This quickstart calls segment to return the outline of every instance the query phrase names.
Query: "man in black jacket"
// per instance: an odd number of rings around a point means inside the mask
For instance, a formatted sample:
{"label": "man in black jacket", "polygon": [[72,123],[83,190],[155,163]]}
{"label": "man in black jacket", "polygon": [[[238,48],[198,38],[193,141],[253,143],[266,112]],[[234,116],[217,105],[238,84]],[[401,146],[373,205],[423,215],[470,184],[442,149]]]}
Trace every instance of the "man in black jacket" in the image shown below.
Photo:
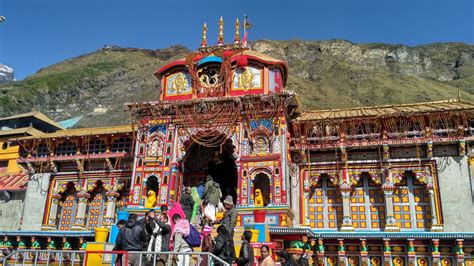
{"label": "man in black jacket", "polygon": [[245,230],[242,236],[242,240],[243,240],[241,248],[239,253],[239,257],[237,258],[236,263],[239,266],[252,266],[254,262],[254,255],[252,246],[250,245],[250,241],[252,237],[252,232],[248,230]]}
{"label": "man in black jacket", "polygon": [[185,218],[189,221],[191,221],[191,219],[194,207],[194,200],[191,195],[191,187],[186,187],[184,190],[184,191],[181,196],[180,203],[184,213],[185,213],[186,217]]}
{"label": "man in black jacket", "polygon": [[[125,226],[120,231],[117,237],[117,244],[121,245],[121,248],[125,251],[143,251],[143,247],[146,240],[145,223],[142,221],[137,221],[137,214],[130,214],[127,222]],[[138,254],[134,254],[130,253],[128,256],[128,265],[136,266],[140,264],[141,256]],[[124,255],[123,258],[127,258]],[[126,265],[124,262],[122,265]]]}

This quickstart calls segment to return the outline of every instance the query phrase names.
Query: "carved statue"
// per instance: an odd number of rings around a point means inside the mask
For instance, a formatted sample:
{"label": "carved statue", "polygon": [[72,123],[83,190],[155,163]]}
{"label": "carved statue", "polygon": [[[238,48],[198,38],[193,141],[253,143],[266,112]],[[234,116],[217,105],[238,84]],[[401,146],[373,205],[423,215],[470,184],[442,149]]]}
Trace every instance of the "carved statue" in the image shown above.
{"label": "carved statue", "polygon": [[145,203],[145,208],[152,208],[156,206],[157,197],[156,196],[156,192],[152,190],[149,190],[147,193],[147,199]]}
{"label": "carved statue", "polygon": [[264,202],[262,194],[260,189],[256,189],[255,192],[255,198],[254,203],[255,201],[255,206],[263,207],[264,206]]}

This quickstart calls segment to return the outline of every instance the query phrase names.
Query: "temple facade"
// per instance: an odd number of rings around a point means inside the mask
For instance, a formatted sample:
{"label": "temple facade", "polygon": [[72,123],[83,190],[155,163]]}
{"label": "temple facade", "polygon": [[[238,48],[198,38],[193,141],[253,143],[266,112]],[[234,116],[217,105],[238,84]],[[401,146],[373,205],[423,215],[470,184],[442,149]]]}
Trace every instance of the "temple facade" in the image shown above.
{"label": "temple facade", "polygon": [[204,26],[201,47],[184,58],[169,62],[154,73],[161,85],[160,100],[155,102],[126,103],[127,114],[133,118],[133,125],[102,128],[61,130],[51,133],[12,139],[20,147],[17,161],[29,178],[26,188],[25,210],[33,215],[23,217],[23,226],[20,231],[1,231],[9,239],[18,234],[27,238],[34,234],[46,237],[41,243],[45,248],[53,236],[57,238],[57,243],[72,242],[73,248],[79,248],[92,237],[94,227],[108,227],[117,221],[117,210],[143,215],[146,210],[178,202],[184,186],[198,186],[209,174],[220,184],[223,196],[232,195],[238,211],[237,228],[241,229],[254,224],[254,211],[263,211],[271,244],[275,251],[286,249],[298,256],[305,252],[311,253],[315,265],[469,265],[474,262],[474,186],[470,162],[474,128],[474,104],[457,99],[436,102],[343,109],[304,111],[299,104],[298,95],[286,89],[288,63],[248,49],[240,39],[238,21],[233,44],[223,44],[223,21],[220,21],[217,46],[208,46]]}

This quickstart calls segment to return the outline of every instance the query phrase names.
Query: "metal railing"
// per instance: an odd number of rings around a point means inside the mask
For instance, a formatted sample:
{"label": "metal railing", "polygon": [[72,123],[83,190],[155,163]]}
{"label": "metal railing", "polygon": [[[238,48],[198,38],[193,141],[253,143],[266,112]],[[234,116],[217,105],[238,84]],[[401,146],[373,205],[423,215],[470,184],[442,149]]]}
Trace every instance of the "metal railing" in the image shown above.
{"label": "metal railing", "polygon": [[[166,266],[197,265],[195,266],[206,265],[211,266],[216,265],[229,266],[231,265],[211,253],[203,252],[162,252],[126,251],[96,251],[62,250],[16,250],[2,259],[2,266],[45,265],[65,266],[110,265],[117,265],[127,266],[129,263],[135,266]],[[122,263],[115,263],[118,261]],[[120,259],[116,259],[120,256]]]}

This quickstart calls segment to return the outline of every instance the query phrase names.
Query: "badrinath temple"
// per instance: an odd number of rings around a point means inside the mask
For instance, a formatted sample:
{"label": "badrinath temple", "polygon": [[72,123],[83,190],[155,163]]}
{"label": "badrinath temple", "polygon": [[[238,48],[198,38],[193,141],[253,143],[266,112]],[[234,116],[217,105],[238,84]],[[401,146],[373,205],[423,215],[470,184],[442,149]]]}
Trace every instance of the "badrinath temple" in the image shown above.
{"label": "badrinath temple", "polygon": [[[241,233],[246,227],[260,230],[259,241],[272,245],[273,253],[285,249],[297,255],[301,254],[303,247],[313,254],[313,265],[471,265],[474,261],[474,190],[471,153],[474,142],[474,104],[457,99],[434,102],[327,110],[302,110],[297,93],[286,89],[289,72],[287,63],[247,48],[240,38],[238,21],[235,26],[235,37],[231,45],[224,42],[223,23],[221,19],[217,46],[208,46],[205,25],[200,48],[181,59],[167,63],[154,73],[161,88],[159,101],[126,103],[124,116],[133,117],[134,124],[99,128],[66,129],[39,112],[24,114],[0,119],[0,218],[0,247],[13,249],[80,250],[95,242],[96,231],[113,232],[113,225],[131,212],[144,216],[150,203],[156,208],[178,201],[184,186],[195,186],[209,174],[220,184],[223,196],[232,195],[238,210],[235,243],[239,246]],[[257,214],[264,219],[263,223],[256,222]]]}

